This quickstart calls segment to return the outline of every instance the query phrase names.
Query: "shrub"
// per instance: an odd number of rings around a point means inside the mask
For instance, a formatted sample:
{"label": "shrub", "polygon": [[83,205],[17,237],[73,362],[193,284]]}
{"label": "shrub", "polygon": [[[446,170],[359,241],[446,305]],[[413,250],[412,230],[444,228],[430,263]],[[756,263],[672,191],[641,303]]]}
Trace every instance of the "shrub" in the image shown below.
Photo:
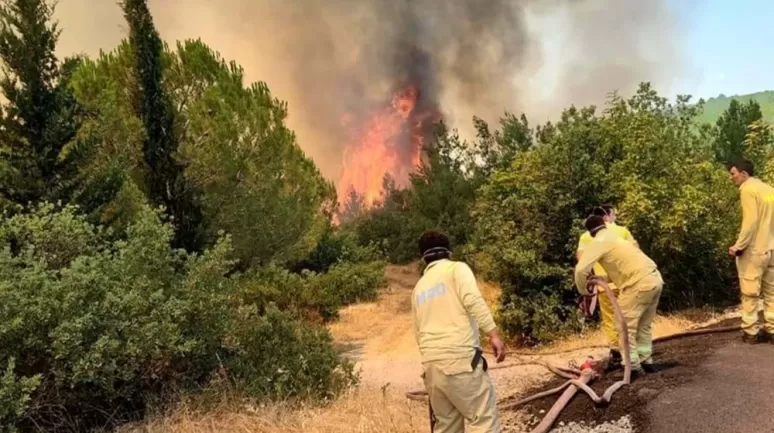
{"label": "shrub", "polygon": [[517,344],[530,345],[543,341],[550,341],[560,336],[581,330],[580,314],[573,306],[567,305],[559,294],[547,295],[541,293],[528,297],[521,297],[517,295],[512,295],[504,301],[496,316],[496,321],[505,334],[515,340]]}
{"label": "shrub", "polygon": [[[0,222],[0,345],[3,349],[0,362],[9,368],[0,383],[0,418],[12,418],[9,425],[27,428],[33,426],[51,431],[83,431],[94,425],[108,425],[141,415],[150,399],[164,399],[178,391],[199,389],[225,377],[231,385],[260,398],[327,397],[356,381],[351,364],[338,359],[326,331],[301,323],[270,305],[260,309],[240,299],[242,275],[229,275],[232,269],[230,237],[226,237],[198,256],[169,248],[173,228],[146,206],[127,230],[125,239],[110,241],[69,207],[59,210],[44,204],[31,213],[18,215]],[[52,253],[57,245],[67,246],[65,255]]]}
{"label": "shrub", "polygon": [[17,431],[15,424],[18,418],[22,416],[28,406],[31,393],[40,385],[40,376],[18,378],[14,373],[15,360],[11,357],[7,363],[7,367],[0,379],[0,432],[5,433],[13,433]]}
{"label": "shrub", "polygon": [[378,261],[384,256],[377,246],[372,242],[366,242],[362,246],[356,232],[352,228],[339,229],[329,226],[320,239],[319,243],[306,259],[291,268],[298,273],[304,270],[316,272],[327,272],[330,268],[338,263],[347,262],[352,262],[356,263]]}
{"label": "shrub", "polygon": [[325,322],[338,318],[338,312],[341,307],[357,302],[375,300],[378,288],[384,284],[384,263],[376,261],[365,263],[342,262],[332,266],[327,273],[318,273],[307,271],[297,274],[282,268],[272,266],[254,270],[246,275],[242,287],[242,298],[245,303],[253,305],[261,310],[273,305],[298,317],[308,320],[318,318]]}
{"label": "shrub", "polygon": [[310,279],[311,285],[321,291],[330,295],[340,307],[356,303],[375,300],[379,289],[384,283],[384,266],[383,262],[355,263],[343,262],[332,267],[327,273],[314,275]]}

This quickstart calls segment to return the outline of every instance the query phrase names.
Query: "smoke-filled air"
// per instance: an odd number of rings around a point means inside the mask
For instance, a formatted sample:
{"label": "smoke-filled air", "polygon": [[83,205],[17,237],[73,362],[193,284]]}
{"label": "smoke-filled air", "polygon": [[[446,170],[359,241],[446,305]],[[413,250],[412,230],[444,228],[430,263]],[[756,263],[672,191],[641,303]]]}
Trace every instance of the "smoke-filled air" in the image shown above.
{"label": "smoke-filled air", "polygon": [[[473,136],[473,115],[494,123],[506,110],[541,121],[570,104],[602,103],[609,91],[631,92],[639,82],[648,79],[658,88],[669,85],[678,68],[680,38],[665,1],[569,0],[460,0],[258,0],[150,0],[150,5],[162,37],[171,43],[182,38],[202,38],[227,59],[237,59],[245,67],[247,80],[265,80],[276,96],[289,102],[291,126],[297,134],[300,145],[315,161],[325,176],[335,182],[341,200],[351,186],[371,203],[380,193],[384,174],[389,173],[399,186],[405,184],[417,161],[423,137],[432,132],[432,122],[441,119],[465,137]],[[112,2],[97,5],[85,0],[64,0],[57,13],[65,29],[59,51],[65,53],[86,49],[106,48],[123,35],[120,13]]]}
{"label": "smoke-filled air", "polygon": [[218,433],[225,432],[379,433],[471,430],[508,433],[595,432],[649,433],[767,431],[774,406],[764,379],[771,376],[771,345],[745,346],[741,364],[739,344],[774,341],[774,304],[757,299],[774,299],[769,277],[774,231],[767,221],[774,193],[774,101],[765,36],[774,5],[688,0],[56,0],[0,0],[0,432]]}

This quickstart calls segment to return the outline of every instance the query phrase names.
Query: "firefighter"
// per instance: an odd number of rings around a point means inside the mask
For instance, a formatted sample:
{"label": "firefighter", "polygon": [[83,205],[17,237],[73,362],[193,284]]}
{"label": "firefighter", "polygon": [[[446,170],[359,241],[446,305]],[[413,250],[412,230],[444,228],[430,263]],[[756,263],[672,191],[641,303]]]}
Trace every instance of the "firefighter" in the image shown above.
{"label": "firefighter", "polygon": [[[602,293],[605,289],[601,286],[597,286],[601,324],[610,349],[609,360],[606,370],[611,371],[621,367],[622,358],[619,346],[619,337],[615,321],[612,304],[606,295]],[[634,238],[628,228],[616,224],[616,218],[617,214],[615,209],[612,205],[606,204],[597,207],[592,211],[592,215],[596,215],[602,217],[607,228],[615,232],[624,239],[632,243],[633,245],[638,246],[636,239]],[[586,247],[592,242],[593,238],[588,230],[580,236],[576,254],[578,260],[580,261]],[[607,274],[604,269],[599,263],[594,263],[593,270],[595,276],[605,278]],[[619,295],[617,286],[610,281],[608,285],[616,297]]]}
{"label": "firefighter", "polygon": [[[772,340],[774,332],[774,231],[772,227],[774,220],[774,188],[754,176],[754,164],[744,158],[729,164],[730,176],[735,185],[739,187],[742,212],[742,223],[737,240],[728,250],[730,256],[735,257],[739,280],[741,297],[743,341],[753,344]],[[757,304],[763,294],[765,329],[761,329],[758,319]]]}
{"label": "firefighter", "polygon": [[413,291],[412,300],[412,316],[415,334],[421,356],[424,382],[436,420],[435,433],[488,432],[501,432],[501,425],[496,406],[495,388],[487,372],[487,364],[481,349],[479,329],[488,337],[498,363],[505,359],[505,349],[488,306],[481,295],[473,272],[465,263],[451,260],[450,244],[447,236],[439,231],[431,230],[422,234],[419,240],[419,250],[427,266]]}
{"label": "firefighter", "polygon": [[575,282],[580,293],[588,296],[587,283],[592,273],[594,263],[599,262],[607,273],[609,281],[617,286],[619,293],[617,300],[627,324],[630,358],[633,375],[653,371],[652,346],[652,323],[656,316],[658,303],[663,287],[663,280],[655,262],[630,242],[624,239],[614,230],[608,228],[603,218],[597,215],[590,215],[584,223],[593,240],[585,249],[583,254],[575,269]]}

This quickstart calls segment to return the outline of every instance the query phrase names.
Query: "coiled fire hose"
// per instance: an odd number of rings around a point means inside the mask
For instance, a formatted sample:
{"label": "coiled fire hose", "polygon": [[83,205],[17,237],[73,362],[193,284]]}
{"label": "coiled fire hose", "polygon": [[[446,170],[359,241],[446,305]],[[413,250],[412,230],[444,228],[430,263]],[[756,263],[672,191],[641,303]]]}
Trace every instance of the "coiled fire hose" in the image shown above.
{"label": "coiled fire hose", "polygon": [[[558,376],[569,379],[565,383],[557,387],[505,405],[501,406],[500,410],[513,408],[541,398],[556,394],[564,391],[557,401],[546,414],[543,419],[530,433],[547,433],[561,412],[578,390],[582,390],[598,405],[610,403],[613,394],[622,387],[631,383],[631,362],[628,337],[628,326],[615,296],[609,288],[605,279],[593,278],[588,281],[589,297],[594,297],[598,293],[595,286],[602,286],[613,307],[615,317],[619,326],[620,344],[623,352],[624,374],[623,379],[614,383],[600,396],[592,389],[588,385],[597,375],[590,360],[584,363],[580,369],[558,367],[540,360],[520,362],[499,368],[527,365],[542,365]],[[691,330],[654,339],[653,344],[660,342],[691,336],[713,333],[718,333],[738,331],[740,326],[728,326],[724,327]],[[433,432],[436,421],[426,390],[406,392],[406,397],[412,400],[427,401],[430,420],[430,431]],[[592,312],[596,302],[591,299],[587,313]],[[552,354],[571,352],[580,349],[552,352]],[[534,356],[535,354],[520,353],[526,356]],[[520,354],[514,351],[507,354]],[[608,347],[606,346],[589,346],[593,347]]]}

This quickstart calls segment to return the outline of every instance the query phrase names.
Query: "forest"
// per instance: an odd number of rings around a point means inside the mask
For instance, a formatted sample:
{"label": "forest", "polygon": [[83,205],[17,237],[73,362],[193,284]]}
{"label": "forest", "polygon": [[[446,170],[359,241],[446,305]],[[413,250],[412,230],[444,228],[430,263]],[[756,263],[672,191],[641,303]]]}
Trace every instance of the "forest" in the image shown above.
{"label": "forest", "polygon": [[60,59],[54,54],[60,30],[53,17],[53,6],[43,0],[6,0],[0,8],[0,56],[3,66],[0,159],[0,409],[0,431],[83,431],[116,426],[182,394],[215,395],[222,391],[257,399],[331,400],[359,382],[352,363],[339,355],[324,324],[335,321],[342,306],[375,299],[384,282],[385,265],[418,262],[417,238],[424,229],[441,228],[453,238],[455,258],[469,263],[479,277],[503,287],[495,319],[513,346],[546,342],[581,329],[572,272],[582,223],[594,205],[612,202],[642,248],[659,266],[666,282],[661,311],[697,307],[721,308],[738,303],[736,274],[726,249],[734,242],[740,219],[737,190],[729,180],[726,163],[739,155],[753,160],[760,178],[774,181],[771,128],[756,100],[734,101],[711,124],[701,120],[704,103],[683,95],[671,103],[644,82],[633,95],[611,94],[604,107],[567,107],[556,121],[533,126],[525,114],[504,113],[496,126],[474,117],[476,140],[466,140],[440,122],[422,149],[421,163],[404,186],[385,176],[382,197],[369,207],[356,192],[342,196],[302,150],[287,122],[289,107],[262,82],[246,83],[239,63],[223,59],[202,40],[185,40],[171,46],[162,42],[145,0],[122,1],[129,36],[117,47],[94,58],[79,56]]}

